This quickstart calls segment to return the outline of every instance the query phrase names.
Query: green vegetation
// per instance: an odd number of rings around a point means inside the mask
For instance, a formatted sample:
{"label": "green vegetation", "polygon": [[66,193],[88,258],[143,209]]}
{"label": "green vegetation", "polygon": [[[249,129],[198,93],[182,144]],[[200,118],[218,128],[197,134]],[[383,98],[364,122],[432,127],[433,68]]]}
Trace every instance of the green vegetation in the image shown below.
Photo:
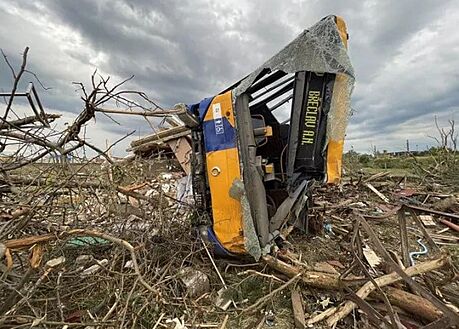
{"label": "green vegetation", "polygon": [[459,182],[459,155],[454,151],[448,148],[440,148],[436,147],[424,152],[410,153],[399,152],[399,153],[378,152],[374,155],[362,154],[352,150],[344,154],[343,159],[344,166],[348,175],[357,175],[360,173],[374,174],[382,170],[390,170],[393,175],[398,176],[404,176],[417,177],[420,179],[432,179],[439,183],[455,185]]}

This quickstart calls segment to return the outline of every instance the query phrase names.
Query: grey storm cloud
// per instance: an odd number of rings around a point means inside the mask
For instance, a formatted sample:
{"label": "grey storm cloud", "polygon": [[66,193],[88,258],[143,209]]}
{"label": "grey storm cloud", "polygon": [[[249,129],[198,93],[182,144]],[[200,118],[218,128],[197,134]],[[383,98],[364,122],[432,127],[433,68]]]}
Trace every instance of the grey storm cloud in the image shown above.
{"label": "grey storm cloud", "polygon": [[[368,151],[370,143],[389,150],[403,147],[406,139],[412,139],[415,144],[424,145],[432,143],[427,134],[433,134],[433,119],[435,115],[445,122],[456,114],[459,108],[459,33],[456,28],[459,17],[459,3],[452,1],[368,1],[265,0],[247,1],[202,1],[114,0],[106,1],[0,0],[0,46],[17,66],[24,46],[31,46],[29,66],[51,90],[40,92],[47,107],[55,111],[77,114],[81,106],[78,93],[72,81],[87,82],[94,68],[118,81],[135,74],[129,86],[144,91],[166,108],[178,102],[196,102],[205,97],[215,94],[252,71],[302,31],[326,15],[337,14],[346,19],[350,36],[350,54],[357,77],[352,104],[355,112],[350,121],[347,138],[347,147],[353,146],[360,151]],[[93,141],[114,140],[135,129],[139,135],[148,133],[152,128],[141,119],[115,117],[121,126],[102,116],[90,128]],[[7,68],[0,64],[0,88],[8,89],[10,81]]]}

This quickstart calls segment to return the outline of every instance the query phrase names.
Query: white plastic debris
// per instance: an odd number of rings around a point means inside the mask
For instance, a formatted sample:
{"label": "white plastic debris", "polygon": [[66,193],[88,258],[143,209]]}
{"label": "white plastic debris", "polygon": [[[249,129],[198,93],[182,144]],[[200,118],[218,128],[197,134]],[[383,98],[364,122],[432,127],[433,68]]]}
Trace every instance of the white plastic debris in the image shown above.
{"label": "white plastic debris", "polygon": [[96,261],[99,263],[94,265],[84,270],[81,274],[81,276],[87,276],[95,274],[96,272],[100,270],[101,267],[106,265],[108,264],[108,260],[107,259],[103,259],[100,261]]}
{"label": "white plastic debris", "polygon": [[93,256],[91,255],[79,255],[75,260],[75,264],[80,265],[82,265],[87,263],[93,259]]}
{"label": "white plastic debris", "polygon": [[174,329],[188,329],[185,325],[184,317],[183,315],[180,319],[176,318],[172,319],[168,319],[164,322],[169,323],[175,323]]}
{"label": "white plastic debris", "polygon": [[194,203],[194,199],[192,186],[192,182],[191,175],[188,175],[183,177],[177,181],[177,186],[176,199],[180,201],[181,202],[188,204],[192,204]]}
{"label": "white plastic debris", "polygon": [[63,256],[60,256],[60,257],[52,259],[46,262],[46,267],[53,268],[65,262],[66,260],[67,259]]}
{"label": "white plastic debris", "polygon": [[350,204],[349,203],[349,207],[364,208],[368,207],[367,206],[364,202],[355,202]]}
{"label": "white plastic debris", "polygon": [[217,293],[217,297],[215,301],[215,305],[221,309],[225,311],[228,309],[232,302],[231,298],[229,298],[227,292],[226,294],[224,293],[228,290],[224,288],[221,288]]}
{"label": "white plastic debris", "polygon": [[128,260],[125,264],[123,268],[129,268],[133,269],[134,267],[133,262],[132,260]]}
{"label": "white plastic debris", "polygon": [[319,304],[323,307],[321,308],[325,310],[327,308],[328,308],[329,305],[332,304],[329,297],[327,297],[318,302],[320,303]]}
{"label": "white plastic debris", "polygon": [[128,202],[128,200],[127,196],[119,192],[118,193],[119,203],[122,204],[124,204]]}
{"label": "white plastic debris", "polygon": [[271,327],[275,325],[275,316],[272,310],[268,310],[270,311],[265,311],[265,322],[267,326]]}
{"label": "white plastic debris", "polygon": [[63,256],[55,258],[53,258],[46,262],[46,267],[55,267],[60,265],[64,263],[65,261],[65,257]]}

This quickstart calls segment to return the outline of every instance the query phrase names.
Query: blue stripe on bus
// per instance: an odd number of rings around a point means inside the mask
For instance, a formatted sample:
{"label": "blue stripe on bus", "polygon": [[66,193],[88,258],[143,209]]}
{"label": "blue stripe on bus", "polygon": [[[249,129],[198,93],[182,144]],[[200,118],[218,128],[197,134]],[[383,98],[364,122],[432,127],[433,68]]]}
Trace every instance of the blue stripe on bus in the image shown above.
{"label": "blue stripe on bus", "polygon": [[228,149],[236,147],[236,132],[234,127],[232,127],[230,123],[226,117],[222,118],[223,133],[217,133],[216,129],[216,124],[215,120],[211,120],[203,122],[203,128],[205,149],[206,153],[208,152]]}

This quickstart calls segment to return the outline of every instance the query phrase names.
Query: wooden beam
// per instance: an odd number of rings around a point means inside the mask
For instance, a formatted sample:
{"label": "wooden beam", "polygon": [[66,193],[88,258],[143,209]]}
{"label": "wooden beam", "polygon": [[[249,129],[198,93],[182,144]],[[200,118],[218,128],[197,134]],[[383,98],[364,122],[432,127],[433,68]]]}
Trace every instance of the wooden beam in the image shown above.
{"label": "wooden beam", "polygon": [[406,206],[406,207],[414,210],[428,213],[446,217],[454,220],[459,221],[459,215],[456,214],[439,211],[432,209],[422,207],[406,204],[403,205]]}
{"label": "wooden beam", "polygon": [[161,130],[153,134],[151,134],[140,139],[132,141],[130,145],[132,149],[133,148],[152,141],[160,141],[162,138],[177,134],[186,131],[190,132],[190,131],[187,127],[183,126],[177,126],[175,127],[170,128],[162,130]]}
{"label": "wooden beam", "polygon": [[296,289],[292,290],[291,295],[292,306],[294,318],[295,327],[298,329],[305,329],[306,327],[305,315],[304,311],[303,304],[300,292]]}
{"label": "wooden beam", "polygon": [[403,264],[405,268],[411,266],[410,262],[408,240],[407,228],[406,221],[405,210],[403,207],[398,211],[399,227],[400,232],[401,248],[402,258]]}

